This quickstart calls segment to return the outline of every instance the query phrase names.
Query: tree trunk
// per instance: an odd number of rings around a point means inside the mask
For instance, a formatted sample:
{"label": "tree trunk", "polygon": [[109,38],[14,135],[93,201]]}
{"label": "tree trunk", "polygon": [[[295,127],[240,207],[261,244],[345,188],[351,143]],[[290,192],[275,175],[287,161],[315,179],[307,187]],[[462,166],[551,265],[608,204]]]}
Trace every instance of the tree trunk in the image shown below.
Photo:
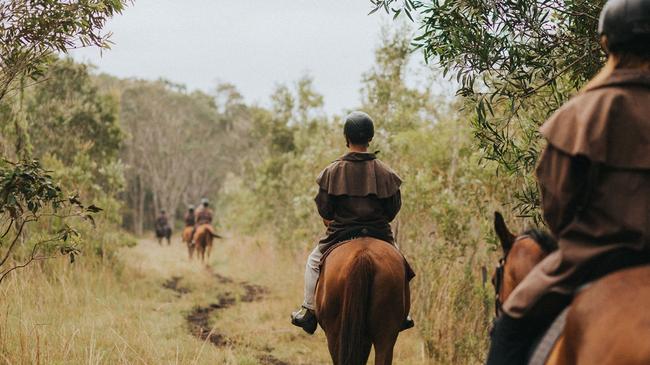
{"label": "tree trunk", "polygon": [[144,217],[144,213],[145,197],[144,190],[142,185],[141,176],[138,175],[136,178],[135,189],[136,189],[137,207],[135,211],[134,218],[134,230],[137,235],[143,235]]}

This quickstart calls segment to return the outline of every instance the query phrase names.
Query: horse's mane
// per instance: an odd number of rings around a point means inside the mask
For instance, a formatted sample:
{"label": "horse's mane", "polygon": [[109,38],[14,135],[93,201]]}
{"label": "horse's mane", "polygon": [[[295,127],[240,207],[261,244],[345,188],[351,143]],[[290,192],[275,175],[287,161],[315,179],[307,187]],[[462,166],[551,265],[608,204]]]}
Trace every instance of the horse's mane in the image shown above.
{"label": "horse's mane", "polygon": [[550,253],[558,249],[558,245],[556,239],[550,234],[546,231],[535,228],[525,230],[524,235],[530,236],[546,253]]}

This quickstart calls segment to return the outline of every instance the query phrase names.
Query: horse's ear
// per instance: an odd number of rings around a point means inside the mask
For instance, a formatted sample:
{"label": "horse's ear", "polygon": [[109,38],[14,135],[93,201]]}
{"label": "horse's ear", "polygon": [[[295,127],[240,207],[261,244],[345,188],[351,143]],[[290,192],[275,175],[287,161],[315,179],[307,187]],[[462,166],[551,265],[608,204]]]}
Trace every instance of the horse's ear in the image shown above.
{"label": "horse's ear", "polygon": [[494,226],[496,234],[500,241],[504,253],[507,253],[511,248],[516,238],[516,236],[511,233],[507,227],[505,221],[503,217],[500,212],[494,212]]}

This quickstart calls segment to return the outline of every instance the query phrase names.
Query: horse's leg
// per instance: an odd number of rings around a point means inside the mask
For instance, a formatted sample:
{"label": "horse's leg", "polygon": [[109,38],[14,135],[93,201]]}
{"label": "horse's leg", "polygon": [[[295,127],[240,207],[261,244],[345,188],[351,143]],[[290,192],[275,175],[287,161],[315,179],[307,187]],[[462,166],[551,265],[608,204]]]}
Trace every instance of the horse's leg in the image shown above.
{"label": "horse's leg", "polygon": [[203,237],[202,236],[198,243],[197,241],[198,246],[200,259],[201,263],[204,263],[205,261],[205,246],[203,241]]}
{"label": "horse's leg", "polygon": [[397,339],[397,333],[385,336],[377,341],[375,341],[375,365],[392,365],[394,347]]}
{"label": "horse's leg", "polygon": [[211,237],[208,238],[207,247],[207,251],[206,256],[207,254],[207,260],[209,261],[211,254],[212,247],[213,241],[212,243],[213,238]]}
{"label": "horse's leg", "polygon": [[339,365],[338,363],[339,353],[338,332],[331,328],[326,333],[328,348],[332,361],[334,365]]}
{"label": "horse's leg", "polygon": [[[406,283],[405,274],[402,261],[391,262],[384,263],[375,273],[372,289],[373,299],[368,316],[369,326],[369,332],[375,347],[375,365],[388,365],[392,364],[394,347],[400,330],[405,318],[410,304],[408,292],[405,287]],[[402,274],[396,276],[401,270]]]}

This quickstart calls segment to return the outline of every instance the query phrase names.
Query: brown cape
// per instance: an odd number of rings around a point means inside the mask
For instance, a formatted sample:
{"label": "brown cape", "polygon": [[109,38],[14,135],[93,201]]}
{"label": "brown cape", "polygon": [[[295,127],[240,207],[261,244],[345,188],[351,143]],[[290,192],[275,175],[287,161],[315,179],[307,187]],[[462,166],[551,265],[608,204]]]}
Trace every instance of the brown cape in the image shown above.
{"label": "brown cape", "polygon": [[346,195],[351,196],[362,197],[373,195],[381,199],[387,198],[393,196],[399,189],[402,181],[398,175],[384,163],[377,159],[374,154],[368,153],[349,153],[344,156],[336,160],[321,172],[317,179],[318,185],[330,195],[335,196]]}
{"label": "brown cape", "polygon": [[650,73],[636,70],[617,70],[602,84],[591,88],[575,97],[555,112],[549,120],[541,127],[540,132],[554,147],[572,156],[582,155],[591,161],[605,164],[613,167],[635,169],[650,169]]}
{"label": "brown cape", "polygon": [[537,171],[544,217],[552,233],[559,239],[559,250],[551,254],[535,267],[515,289],[504,304],[504,312],[513,317],[545,317],[565,303],[579,286],[617,269],[650,261],[650,73],[646,71],[618,70],[601,85],[588,89],[568,102],[549,119],[540,130],[549,144],[539,160]]}
{"label": "brown cape", "polygon": [[333,244],[353,238],[366,236],[376,238],[391,243],[395,242],[389,223],[394,219],[401,206],[401,197],[399,188],[402,180],[386,165],[377,159],[374,153],[357,153],[353,152],[345,155],[331,164],[321,172],[317,180],[319,191],[315,199],[319,213],[325,220],[330,221],[325,237],[320,240],[319,245],[322,253]]}

